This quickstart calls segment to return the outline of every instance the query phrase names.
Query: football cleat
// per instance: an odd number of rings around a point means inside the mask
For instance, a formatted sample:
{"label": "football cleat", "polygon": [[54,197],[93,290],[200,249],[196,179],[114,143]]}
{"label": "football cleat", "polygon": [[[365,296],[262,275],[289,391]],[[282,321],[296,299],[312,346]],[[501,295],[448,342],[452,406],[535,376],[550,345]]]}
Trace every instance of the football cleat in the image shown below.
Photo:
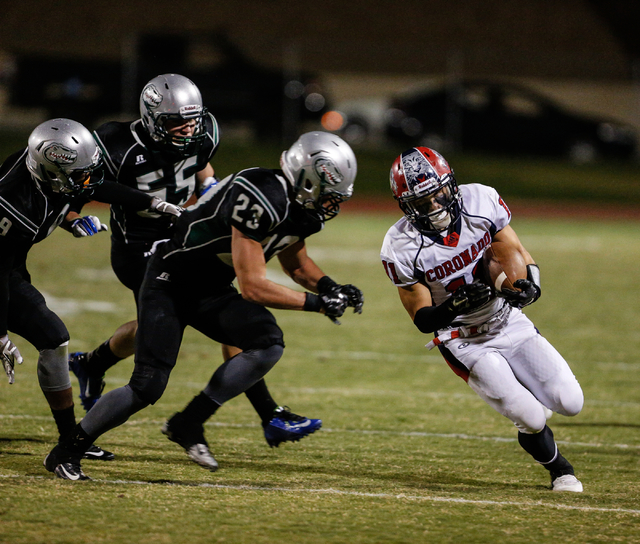
{"label": "football cleat", "polygon": [[556,477],[552,481],[552,491],[583,492],[583,486],[581,482],[572,474],[567,474]]}
{"label": "football cleat", "polygon": [[101,396],[105,386],[104,378],[104,374],[93,374],[87,370],[87,353],[81,352],[74,352],[69,355],[69,369],[74,373],[78,380],[79,384],[80,393],[79,397],[84,408],[88,412]]}
{"label": "football cleat", "polygon": [[322,420],[316,419],[311,419],[292,413],[287,405],[275,409],[273,418],[264,427],[264,435],[267,442],[271,447],[278,447],[281,442],[295,442],[317,431],[322,425]]}
{"label": "football cleat", "polygon": [[111,452],[104,450],[100,447],[96,445],[91,445],[88,450],[84,453],[83,458],[84,459],[110,461],[114,459],[115,455]]}
{"label": "football cleat", "polygon": [[58,478],[75,481],[91,480],[82,470],[80,463],[80,459],[76,456],[70,454],[60,446],[56,445],[52,450],[45,458],[43,464],[47,471],[54,473]]}
{"label": "football cleat", "polygon": [[184,448],[189,458],[199,465],[213,472],[218,469],[218,463],[209,450],[207,441],[204,437],[204,430],[202,425],[190,423],[185,423],[180,417],[180,413],[177,413],[164,423],[161,432],[168,437],[168,439],[178,444]]}

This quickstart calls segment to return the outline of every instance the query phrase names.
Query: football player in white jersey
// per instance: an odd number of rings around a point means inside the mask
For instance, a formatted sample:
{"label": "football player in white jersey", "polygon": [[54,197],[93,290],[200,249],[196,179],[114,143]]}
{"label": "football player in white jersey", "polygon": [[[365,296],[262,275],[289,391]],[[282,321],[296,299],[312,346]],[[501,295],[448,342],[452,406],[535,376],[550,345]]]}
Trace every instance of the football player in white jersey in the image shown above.
{"label": "football player in white jersey", "polygon": [[[453,172],[445,159],[433,149],[417,147],[403,152],[392,165],[390,176],[391,189],[404,215],[386,234],[381,251],[381,259],[388,276],[397,288],[403,305],[419,331],[436,336],[428,345],[430,349],[437,346],[448,364],[491,407],[512,421],[518,429],[518,440],[523,449],[550,472],[552,490],[581,492],[584,488],[574,474],[573,467],[560,453],[546,420],[551,411],[567,416],[575,416],[581,411],[584,399],[582,390],[566,361],[538,331],[520,309],[538,300],[541,293],[539,269],[509,224],[511,217],[509,209],[494,189],[480,184],[457,185]],[[485,248],[493,241],[507,242],[517,247],[527,264],[527,279],[519,280],[513,285],[521,291],[504,291],[499,298],[482,280],[478,266]]]}

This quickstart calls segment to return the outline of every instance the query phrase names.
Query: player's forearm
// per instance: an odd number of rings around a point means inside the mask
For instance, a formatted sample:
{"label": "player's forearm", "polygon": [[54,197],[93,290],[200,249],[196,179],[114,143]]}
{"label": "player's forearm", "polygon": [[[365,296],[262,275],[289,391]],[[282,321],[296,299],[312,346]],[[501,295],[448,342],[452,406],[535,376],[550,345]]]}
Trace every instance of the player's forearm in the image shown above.
{"label": "player's forearm", "polygon": [[303,310],[306,299],[305,293],[296,291],[266,279],[241,279],[239,276],[238,281],[243,298],[257,304],[271,308],[280,309]]}
{"label": "player's forearm", "polygon": [[290,270],[283,267],[284,271],[289,275],[294,282],[306,289],[315,293],[318,293],[317,284],[320,279],[326,275],[311,259],[307,259],[300,267]]}
{"label": "player's forearm", "polygon": [[123,205],[136,210],[146,210],[150,208],[153,197],[146,193],[119,183],[107,180],[95,189],[92,198],[97,201],[105,203]]}

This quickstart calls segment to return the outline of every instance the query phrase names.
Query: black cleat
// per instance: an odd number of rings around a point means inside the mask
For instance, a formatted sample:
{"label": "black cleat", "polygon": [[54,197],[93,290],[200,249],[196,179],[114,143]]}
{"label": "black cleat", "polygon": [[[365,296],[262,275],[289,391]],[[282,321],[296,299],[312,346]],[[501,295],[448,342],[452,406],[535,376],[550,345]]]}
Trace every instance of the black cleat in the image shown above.
{"label": "black cleat", "polygon": [[60,446],[56,445],[46,457],[43,464],[47,471],[54,473],[59,478],[72,481],[76,481],[91,480],[88,476],[83,473],[81,466],[79,456],[71,454]]}
{"label": "black cleat", "polygon": [[208,444],[204,436],[204,431],[203,426],[199,424],[187,423],[181,419],[181,414],[177,413],[164,423],[161,432],[167,436],[172,441],[183,447],[190,459],[199,465],[211,471],[216,471],[218,468],[218,464],[208,448]]}
{"label": "black cleat", "polygon": [[85,459],[106,461],[110,461],[114,459],[115,455],[111,452],[103,450],[100,446],[92,445],[84,454],[82,458]]}

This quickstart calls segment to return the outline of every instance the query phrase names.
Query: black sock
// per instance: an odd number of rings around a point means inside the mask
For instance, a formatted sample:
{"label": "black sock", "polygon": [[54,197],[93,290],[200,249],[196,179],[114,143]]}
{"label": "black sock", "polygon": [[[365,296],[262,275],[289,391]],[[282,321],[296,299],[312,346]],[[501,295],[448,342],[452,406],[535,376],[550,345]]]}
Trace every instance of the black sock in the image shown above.
{"label": "black sock", "polygon": [[522,448],[555,477],[565,474],[574,474],[573,468],[569,461],[560,454],[554,439],[553,433],[549,427],[545,425],[545,427],[540,433],[530,434],[519,432],[517,437]]}
{"label": "black sock", "polygon": [[266,426],[273,417],[274,411],[278,406],[271,396],[264,379],[262,379],[248,389],[247,389],[245,393],[261,420],[263,426]]}
{"label": "black sock", "polygon": [[109,345],[110,339],[101,344],[98,348],[87,354],[87,370],[92,372],[92,373],[104,375],[108,369],[115,365],[122,359],[116,356],[112,351]]}
{"label": "black sock", "polygon": [[70,436],[73,432],[76,425],[74,409],[74,405],[62,410],[51,410],[55,422],[59,433],[59,442],[61,442]]}
{"label": "black sock", "polygon": [[201,425],[216,412],[220,405],[211,399],[205,394],[202,392],[192,399],[192,400],[183,411],[178,413],[176,417],[186,424],[197,424]]}
{"label": "black sock", "polygon": [[66,437],[66,439],[60,441],[61,448],[62,447],[73,454],[79,454],[81,455],[85,453],[93,443],[95,439],[91,437],[85,432],[80,423],[78,423],[73,429],[71,434]]}

